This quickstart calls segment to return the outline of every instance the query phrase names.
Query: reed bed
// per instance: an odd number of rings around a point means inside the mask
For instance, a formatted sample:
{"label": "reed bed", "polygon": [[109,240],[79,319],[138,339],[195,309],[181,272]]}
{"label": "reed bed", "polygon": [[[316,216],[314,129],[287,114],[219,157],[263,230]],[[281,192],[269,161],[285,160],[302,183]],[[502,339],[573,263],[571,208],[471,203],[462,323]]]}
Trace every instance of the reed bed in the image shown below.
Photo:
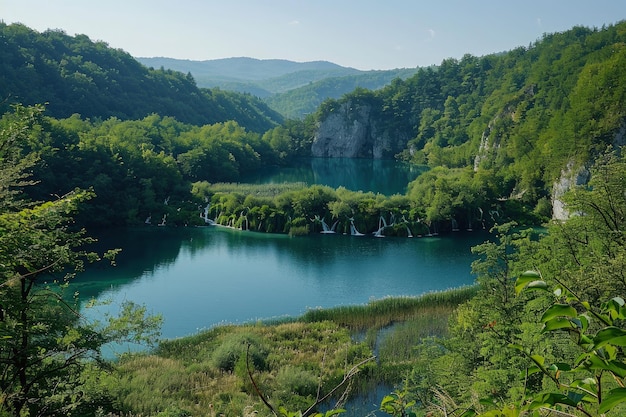
{"label": "reed bed", "polygon": [[213,194],[220,193],[231,194],[252,195],[262,197],[274,197],[286,192],[300,190],[306,188],[308,185],[304,182],[292,182],[288,183],[257,184],[241,183],[222,183],[208,184],[204,190]]}
{"label": "reed bed", "polygon": [[467,286],[458,288],[429,293],[419,296],[390,297],[373,301],[365,305],[342,306],[326,309],[310,309],[299,320],[307,322],[332,321],[354,332],[360,332],[368,330],[384,328],[398,322],[404,322],[418,317],[435,318],[451,311],[459,305],[476,295],[478,288],[474,286]]}

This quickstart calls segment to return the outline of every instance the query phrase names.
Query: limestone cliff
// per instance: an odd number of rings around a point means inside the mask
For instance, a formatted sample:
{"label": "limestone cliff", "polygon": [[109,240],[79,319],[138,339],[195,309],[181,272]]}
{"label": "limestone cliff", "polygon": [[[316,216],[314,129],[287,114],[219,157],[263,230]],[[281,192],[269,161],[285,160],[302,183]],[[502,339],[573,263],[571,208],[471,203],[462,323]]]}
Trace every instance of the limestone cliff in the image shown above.
{"label": "limestone cliff", "polygon": [[[558,220],[566,220],[571,214],[562,200],[562,196],[573,187],[586,184],[590,178],[590,172],[585,166],[575,165],[574,161],[569,161],[566,167],[561,172],[561,176],[553,183],[551,196],[553,212],[553,219]],[[626,121],[615,135],[612,144],[614,148],[618,148],[626,146]]]}
{"label": "limestone cliff", "polygon": [[323,120],[318,125],[311,149],[312,155],[316,157],[336,157],[381,159],[390,158],[404,149],[408,141],[406,135],[396,133],[381,127],[379,122],[372,115],[372,107],[368,105],[354,105],[350,100],[339,106]]}
{"label": "limestone cliff", "polygon": [[566,220],[570,215],[570,214],[562,200],[563,195],[568,191],[575,186],[586,184],[589,179],[589,172],[585,166],[576,166],[574,161],[569,161],[566,167],[561,171],[561,175],[553,184],[551,196],[553,212],[552,219],[559,220]]}

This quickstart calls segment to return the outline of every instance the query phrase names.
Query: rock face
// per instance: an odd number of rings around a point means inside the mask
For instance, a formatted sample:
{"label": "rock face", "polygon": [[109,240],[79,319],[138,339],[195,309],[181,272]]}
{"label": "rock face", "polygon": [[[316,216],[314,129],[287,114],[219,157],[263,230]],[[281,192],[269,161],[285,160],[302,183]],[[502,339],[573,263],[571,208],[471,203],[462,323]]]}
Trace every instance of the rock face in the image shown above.
{"label": "rock face", "polygon": [[575,166],[573,161],[569,161],[565,169],[562,170],[559,179],[553,184],[551,196],[553,212],[552,218],[555,220],[567,220],[571,214],[567,209],[564,203],[561,199],[563,195],[573,187],[585,184],[589,181],[590,173],[584,166],[580,167]]}
{"label": "rock face", "polygon": [[[561,175],[553,184],[551,196],[553,212],[553,220],[566,220],[571,214],[561,199],[564,193],[568,191],[575,186],[587,184],[591,176],[589,170],[584,166],[577,166],[570,160],[565,168],[561,171]],[[626,121],[616,133],[612,143],[614,148],[618,148],[626,145]]]}
{"label": "rock face", "polygon": [[398,135],[379,128],[375,118],[371,118],[372,108],[366,105],[353,106],[351,102],[346,102],[335,111],[329,114],[318,126],[311,149],[312,155],[316,157],[335,157],[380,159],[391,158],[404,149],[408,140],[404,135]]}

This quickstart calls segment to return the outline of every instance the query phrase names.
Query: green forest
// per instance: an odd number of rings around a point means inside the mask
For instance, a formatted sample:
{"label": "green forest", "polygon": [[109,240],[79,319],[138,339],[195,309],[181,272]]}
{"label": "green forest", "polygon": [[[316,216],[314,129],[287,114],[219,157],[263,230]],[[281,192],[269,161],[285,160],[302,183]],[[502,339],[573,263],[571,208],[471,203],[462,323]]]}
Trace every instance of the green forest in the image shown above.
{"label": "green forest", "polygon": [[[376,91],[359,88],[339,99],[329,99],[305,119],[286,119],[254,96],[198,87],[190,74],[145,68],[126,53],[80,35],[71,37],[58,30],[39,33],[24,26],[0,24],[0,93],[3,98],[0,134],[0,416],[215,416],[219,415],[332,416],[343,412],[327,400],[340,400],[345,389],[355,392],[383,383],[391,387],[379,410],[391,416],[575,416],[622,415],[626,409],[625,307],[626,265],[626,160],[622,152],[626,118],[626,23],[595,29],[577,27],[505,53],[447,61]],[[479,259],[472,265],[476,286],[415,298],[381,300],[366,306],[311,311],[298,319],[217,328],[186,338],[158,342],[160,319],[129,301],[120,316],[93,323],[81,319],[70,281],[92,262],[115,264],[116,250],[92,253],[90,231],[150,223],[184,227],[210,224],[295,236],[320,232],[324,219],[347,231],[352,223],[367,233],[377,230],[381,215],[389,220],[384,234],[404,236],[408,225],[419,234],[452,230],[454,223],[491,229],[494,238],[473,249]],[[244,174],[309,156],[318,125],[344,105],[371,107],[371,116],[387,132],[410,138],[393,157],[429,168],[400,195],[392,196],[306,184],[255,186],[239,183]],[[571,187],[562,197],[570,217],[551,221],[555,182],[572,166],[589,170],[589,182]],[[106,360],[99,351],[104,344],[130,340],[154,345],[153,351]]]}

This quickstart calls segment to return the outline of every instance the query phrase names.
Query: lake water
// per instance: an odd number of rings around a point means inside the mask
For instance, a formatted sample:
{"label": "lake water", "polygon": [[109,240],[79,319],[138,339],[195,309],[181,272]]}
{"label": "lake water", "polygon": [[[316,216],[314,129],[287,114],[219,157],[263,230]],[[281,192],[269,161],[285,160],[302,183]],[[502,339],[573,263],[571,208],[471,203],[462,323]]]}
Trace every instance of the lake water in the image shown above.
{"label": "lake water", "polygon": [[300,315],[310,308],[362,304],[388,296],[416,295],[471,284],[474,279],[469,269],[473,258],[470,247],[487,240],[487,235],[479,232],[420,238],[407,238],[336,235],[317,235],[291,238],[287,236],[267,234],[216,227],[187,228],[147,227],[115,232],[101,238],[102,246],[125,248],[118,258],[116,267],[101,265],[82,274],[76,279],[74,288],[80,292],[82,301],[93,298],[110,301],[109,305],[86,314],[99,316],[103,311],[116,312],[123,301],[130,300],[147,306],[150,312],[164,316],[163,336],[169,338],[184,336],[223,323],[240,323],[264,319]]}
{"label": "lake water", "polygon": [[[97,309],[82,309],[87,318],[97,318],[106,312],[115,314],[126,300],[146,305],[150,313],[160,314],[164,317],[163,337],[174,338],[192,334],[220,324],[252,322],[256,320],[299,316],[311,308],[362,304],[389,296],[412,296],[472,284],[471,263],[475,258],[469,248],[488,239],[485,232],[460,232],[445,236],[411,238],[335,235],[314,235],[291,238],[285,235],[273,235],[216,227],[180,228],[144,226],[136,229],[112,231],[100,237],[101,248],[124,248],[117,260],[117,266],[98,265],[77,277],[72,288],[79,291],[82,302],[93,298],[110,303]],[[311,159],[296,167],[265,171],[263,175],[247,178],[246,182],[259,183],[306,182],[388,195],[405,192],[408,183],[424,170],[392,161],[333,159]],[[376,409],[381,399],[391,388],[382,386],[368,395],[351,401],[346,417],[367,414]],[[120,353],[130,347],[110,347]]]}
{"label": "lake water", "polygon": [[325,185],[335,188],[342,186],[351,190],[379,193],[385,195],[402,194],[406,192],[408,184],[428,168],[392,160],[353,159],[347,158],[302,158],[293,166],[263,170],[263,172],[250,175],[242,179],[242,182],[259,184],[293,182],[304,182],[310,185],[316,184]]}

